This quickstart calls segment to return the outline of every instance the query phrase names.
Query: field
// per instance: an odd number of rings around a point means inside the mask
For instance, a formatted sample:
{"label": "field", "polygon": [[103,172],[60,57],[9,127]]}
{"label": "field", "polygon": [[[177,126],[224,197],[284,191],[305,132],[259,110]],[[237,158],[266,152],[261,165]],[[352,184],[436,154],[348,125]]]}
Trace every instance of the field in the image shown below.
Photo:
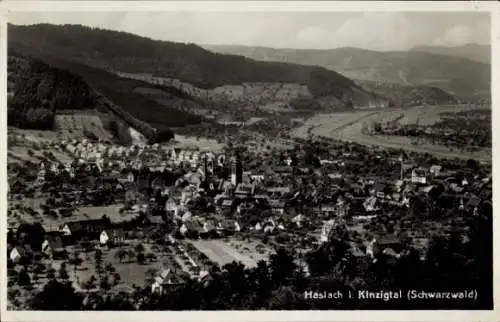
{"label": "field", "polygon": [[[198,250],[202,252],[212,260],[222,266],[234,261],[241,262],[248,267],[255,267],[259,260],[268,258],[253,250],[252,244],[235,241],[230,241],[226,242],[222,240],[197,240],[195,241],[190,241]],[[247,246],[243,246],[244,243]]]}
{"label": "field", "polygon": [[218,143],[216,140],[212,139],[201,138],[197,139],[196,137],[192,137],[181,135],[176,134],[174,139],[176,142],[172,144],[176,147],[186,148],[189,147],[196,147],[202,150],[208,150],[214,152],[218,152],[223,150],[223,144]]}
{"label": "field", "polygon": [[55,122],[57,132],[62,139],[84,138],[86,132],[92,133],[100,139],[111,140],[112,136],[104,129],[102,121],[98,115],[83,113],[77,113],[73,114],[64,114],[56,115]]}
{"label": "field", "polygon": [[297,128],[293,129],[291,135],[297,137],[307,137],[310,133],[317,136],[322,136],[354,142],[365,145],[375,145],[388,148],[402,148],[416,152],[429,153],[442,157],[459,158],[463,159],[474,158],[484,161],[491,161],[491,149],[486,149],[481,151],[470,153],[456,151],[452,151],[448,148],[440,146],[427,144],[413,144],[412,140],[406,137],[386,136],[372,136],[362,133],[363,126],[368,125],[373,122],[387,122],[396,121],[402,124],[409,124],[430,125],[435,123],[440,120],[440,113],[449,112],[459,112],[473,109],[467,106],[436,106],[434,107],[417,107],[405,109],[395,109],[374,111],[360,110],[355,111],[317,115],[306,120],[303,125]]}
{"label": "field", "polygon": [[[71,162],[72,158],[68,155],[57,150],[48,148],[41,150],[36,150],[33,148],[22,146],[8,146],[8,162],[24,162],[22,161],[40,162],[44,152],[49,152],[53,154],[56,159],[60,162],[64,163]],[[32,151],[32,155],[27,151]]]}
{"label": "field", "polygon": [[18,214],[18,216],[8,216],[8,226],[16,226],[21,222],[25,222],[29,223],[40,222],[46,231],[58,230],[60,225],[66,222],[82,220],[99,219],[105,214],[109,217],[112,222],[128,221],[137,215],[134,213],[124,213],[120,214],[119,211],[123,204],[117,204],[108,206],[92,207],[81,207],[75,210],[71,216],[65,217],[60,216],[57,218],[53,218],[49,216],[41,215],[41,209],[41,205],[45,203],[45,198],[24,198],[22,199],[9,201],[9,209],[16,207],[18,205],[29,207],[40,213],[40,215],[33,216],[21,210],[15,210]]}

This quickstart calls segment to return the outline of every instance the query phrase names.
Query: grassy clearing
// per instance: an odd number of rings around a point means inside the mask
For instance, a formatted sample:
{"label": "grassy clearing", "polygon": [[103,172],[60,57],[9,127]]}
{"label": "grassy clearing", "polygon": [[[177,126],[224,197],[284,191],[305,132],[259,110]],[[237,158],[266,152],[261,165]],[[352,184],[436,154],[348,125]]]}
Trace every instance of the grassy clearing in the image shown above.
{"label": "grassy clearing", "polygon": [[201,138],[197,139],[196,137],[192,137],[181,135],[175,134],[175,142],[172,146],[184,148],[191,147],[196,147],[202,150],[208,150],[214,152],[219,152],[223,150],[224,145],[220,143],[213,139]]}

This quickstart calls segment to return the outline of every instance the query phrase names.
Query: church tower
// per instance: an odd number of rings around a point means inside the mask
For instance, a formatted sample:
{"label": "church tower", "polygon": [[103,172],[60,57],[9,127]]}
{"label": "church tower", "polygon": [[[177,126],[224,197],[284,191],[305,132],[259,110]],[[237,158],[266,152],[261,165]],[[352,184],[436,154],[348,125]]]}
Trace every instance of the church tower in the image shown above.
{"label": "church tower", "polygon": [[238,184],[242,182],[243,172],[241,160],[238,153],[237,153],[232,157],[231,164],[231,183],[233,186],[237,186]]}

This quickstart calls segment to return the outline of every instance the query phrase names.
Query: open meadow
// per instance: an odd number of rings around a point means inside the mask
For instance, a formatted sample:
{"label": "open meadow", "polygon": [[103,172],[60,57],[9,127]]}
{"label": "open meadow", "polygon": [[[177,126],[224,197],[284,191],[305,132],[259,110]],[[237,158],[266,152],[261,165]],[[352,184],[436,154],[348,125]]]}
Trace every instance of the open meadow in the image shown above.
{"label": "open meadow", "polygon": [[181,135],[175,134],[175,142],[168,143],[175,147],[185,148],[190,147],[194,147],[198,148],[203,151],[205,150],[215,152],[220,152],[223,148],[223,144],[219,143],[215,139],[200,138],[188,136]]}

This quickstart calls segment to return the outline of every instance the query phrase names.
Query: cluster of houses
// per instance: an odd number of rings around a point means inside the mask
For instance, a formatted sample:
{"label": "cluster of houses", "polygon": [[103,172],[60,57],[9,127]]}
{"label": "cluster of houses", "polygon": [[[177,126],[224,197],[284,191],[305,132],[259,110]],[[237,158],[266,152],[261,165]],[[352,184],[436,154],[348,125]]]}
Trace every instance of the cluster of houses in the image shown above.
{"label": "cluster of houses", "polygon": [[[424,167],[410,162],[394,161],[400,163],[400,177],[392,179],[362,175],[353,176],[346,171],[329,171],[328,167],[344,167],[356,161],[348,160],[321,160],[321,167],[325,171],[292,165],[292,159],[288,157],[278,166],[260,171],[244,171],[240,157],[230,157],[231,162],[226,162],[227,158],[225,154],[216,155],[209,152],[190,151],[168,148],[153,145],[140,148],[140,157],[133,160],[86,160],[79,158],[66,166],[50,164],[50,172],[66,171],[74,177],[74,166],[84,164],[90,168],[98,169],[101,176],[115,175],[121,183],[133,186],[141,184],[162,190],[166,201],[155,200],[154,195],[149,201],[153,203],[165,202],[159,208],[177,219],[182,219],[182,231],[196,231],[200,234],[222,223],[204,222],[189,219],[195,213],[200,217],[196,210],[196,201],[202,199],[212,206],[213,214],[221,216],[240,217],[247,213],[269,209],[268,217],[289,217],[289,209],[306,206],[311,215],[323,218],[346,217],[351,213],[362,211],[368,214],[377,214],[383,212],[385,205],[409,208],[412,197],[419,195],[434,195],[446,196],[454,200],[462,207],[472,203],[477,203],[476,208],[481,200],[489,200],[487,191],[478,197],[478,189],[491,191],[491,177],[480,178],[475,176],[456,179],[457,171],[444,169],[440,164]],[[173,170],[183,162],[192,162],[192,169],[174,182],[169,183],[162,179],[160,174]],[[310,185],[303,189],[297,189],[296,183],[303,178],[309,179],[315,177],[322,181],[326,176],[329,184],[326,190]],[[141,183],[136,171],[146,169],[151,173],[159,174],[155,180],[145,180]],[[219,174],[215,168],[230,167],[229,177]],[[48,165],[40,164],[39,179],[43,180]],[[147,154],[157,155],[157,163],[147,162]],[[258,224],[262,227],[268,218],[263,218]],[[137,151],[138,147],[131,147],[126,151]],[[304,216],[304,209],[294,214]],[[84,141],[78,143],[82,146],[90,146]],[[283,184],[272,183],[277,181]]]}
{"label": "cluster of houses", "polygon": [[59,143],[58,147],[75,158],[90,162],[94,162],[100,164],[107,162],[127,160],[136,164],[136,166],[143,166],[150,165],[159,166],[163,163],[165,165],[179,165],[186,162],[196,168],[206,157],[210,163],[224,163],[227,157],[223,154],[215,154],[209,151],[201,151],[194,149],[184,149],[171,147],[164,145],[155,144],[151,145],[133,145],[128,147],[98,142],[92,142],[86,139],[80,140],[75,139],[70,142],[62,141]]}
{"label": "cluster of houses", "polygon": [[[59,174],[65,172],[72,178],[84,170],[101,179],[112,178],[121,185],[125,202],[131,201],[131,209],[145,216],[148,225],[160,225],[169,229],[175,238],[218,238],[250,231],[257,236],[302,230],[320,230],[319,242],[327,241],[336,225],[354,217],[369,221],[395,208],[409,209],[417,196],[430,203],[441,203],[450,209],[461,209],[477,215],[481,205],[492,201],[492,176],[470,172],[463,173],[455,168],[437,164],[426,166],[413,161],[396,158],[388,161],[397,173],[393,177],[354,172],[363,165],[364,154],[347,153],[332,157],[320,158],[317,165],[300,163],[295,156],[260,155],[256,151],[252,157],[257,165],[250,167],[239,153],[232,155],[186,150],[156,145],[124,147],[75,140],[59,144],[75,158],[72,162],[64,164],[47,161],[39,165],[37,181],[42,183],[49,172]],[[85,241],[103,246],[119,246],[126,241],[128,233],[138,227],[134,225],[116,224],[121,221],[102,218],[63,222],[56,231],[47,233],[40,247],[42,253],[54,259],[65,257],[65,245]],[[365,242],[364,256],[369,255],[378,247],[398,255],[395,239],[387,237]],[[18,245],[9,249],[9,258],[17,263],[32,253],[29,247]],[[171,284],[172,271],[166,269],[155,280],[152,291],[158,291],[168,280]],[[275,157],[277,162],[258,165]],[[122,213],[109,215],[121,218]]]}

